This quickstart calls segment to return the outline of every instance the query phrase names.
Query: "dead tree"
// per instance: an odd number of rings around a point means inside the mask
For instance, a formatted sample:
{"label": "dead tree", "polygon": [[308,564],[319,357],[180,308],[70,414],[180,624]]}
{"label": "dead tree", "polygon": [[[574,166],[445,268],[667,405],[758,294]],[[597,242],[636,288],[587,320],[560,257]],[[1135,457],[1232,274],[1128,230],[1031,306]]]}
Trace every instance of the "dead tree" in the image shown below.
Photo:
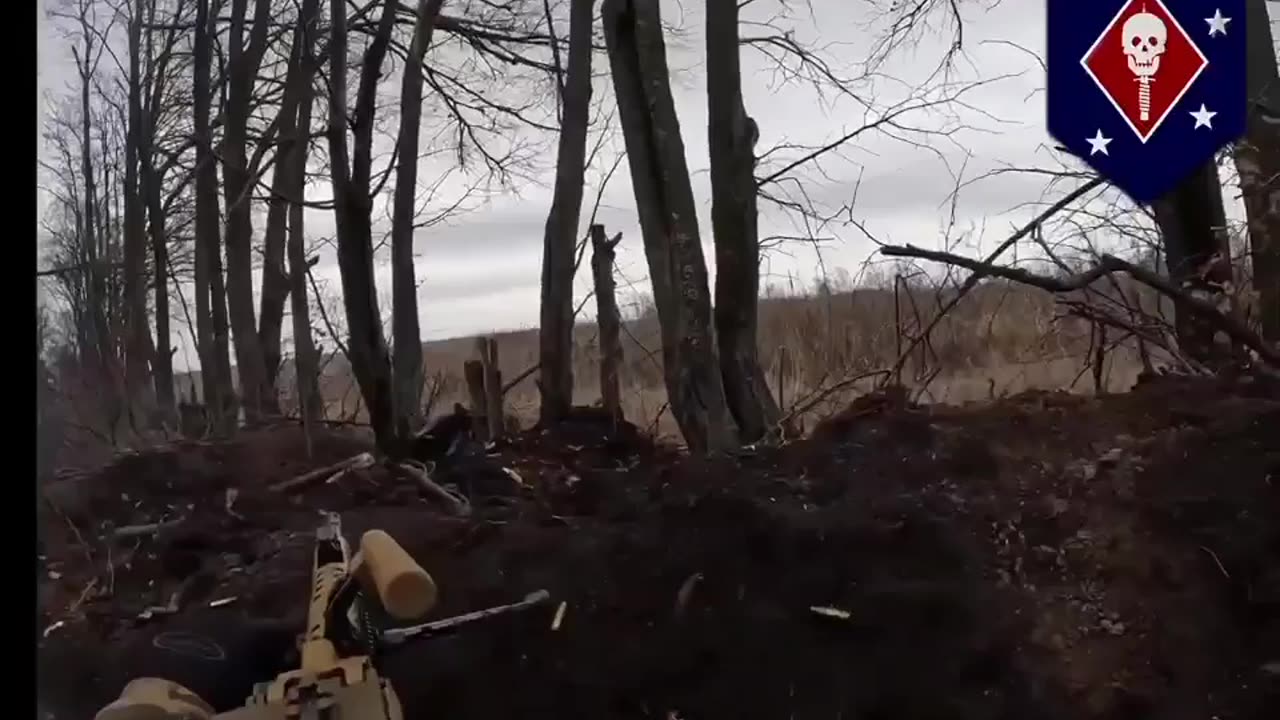
{"label": "dead tree", "polygon": [[714,452],[728,447],[732,442],[713,338],[707,272],[698,230],[695,205],[669,80],[658,0],[605,0],[603,7],[604,28],[615,92],[662,338],[664,377],[670,407],[691,452]]}
{"label": "dead tree", "polygon": [[[464,361],[464,377],[467,388],[474,434],[477,439],[483,442],[489,439],[487,419],[487,401],[485,389],[485,367],[483,361],[479,359]],[[477,344],[478,351],[483,355],[486,351],[483,339],[478,339]]]}
{"label": "dead tree", "polygon": [[489,440],[496,440],[503,435],[503,393],[497,341],[493,338],[478,338],[477,345],[481,358],[484,380],[484,413],[487,424],[487,432]]}
{"label": "dead tree", "polygon": [[392,254],[392,325],[394,348],[392,364],[396,409],[397,433],[406,438],[423,423],[421,399],[424,372],[418,313],[417,286],[414,258],[414,227],[424,74],[422,65],[443,0],[419,0],[409,55],[403,71],[400,106],[399,150],[391,232]]}
{"label": "dead tree", "polygon": [[[304,428],[310,438],[310,427],[323,418],[323,399],[318,385],[319,361],[311,330],[307,289],[308,264],[305,252],[304,208],[301,202],[291,202],[289,208],[288,247],[290,296],[294,345],[296,395]],[[294,131],[296,140],[282,161],[287,171],[286,189],[290,197],[301,199],[304,189],[313,94],[312,80],[316,70],[313,52],[318,26],[319,0],[303,0],[294,40],[295,49],[292,62],[296,63],[296,72],[291,68],[288,78],[297,101]]]}
{"label": "dead tree", "polygon": [[[171,345],[169,291],[170,283],[170,258],[164,190],[165,167],[177,163],[166,163],[163,167],[159,160],[159,129],[165,113],[175,106],[170,97],[173,88],[169,78],[179,37],[177,22],[186,3],[180,1],[174,10],[173,21],[165,30],[161,42],[157,43],[154,32],[146,32],[143,53],[146,62],[141,87],[144,93],[137,134],[140,189],[147,216],[146,220],[153,267],[155,329],[154,350],[151,361],[157,408],[166,425],[174,424],[178,421],[172,359],[175,349]],[[146,22],[149,27],[157,25],[157,0],[149,0],[146,4]]]}
{"label": "dead tree", "polygon": [[[331,0],[328,141],[337,236],[337,252],[349,338],[349,358],[380,450],[393,457],[402,454],[396,431],[390,355],[382,329],[374,272],[372,236],[372,199],[370,189],[375,102],[381,69],[391,37],[395,15],[394,2],[383,2],[375,34],[364,54],[354,110],[349,118],[347,111],[347,51],[346,4],[341,0]],[[352,127],[354,144],[348,149],[347,126]]]}
{"label": "dead tree", "polygon": [[217,172],[210,118],[212,91],[211,83],[212,39],[215,18],[210,17],[208,0],[197,0],[193,47],[193,132],[196,145],[195,209],[196,257],[196,319],[204,398],[215,431],[225,434],[233,432],[237,424],[231,372],[226,301],[221,260]]}
{"label": "dead tree", "polygon": [[[1216,305],[1230,302],[1226,290],[1233,279],[1221,186],[1216,164],[1212,159],[1198,169],[1170,193],[1153,204],[1154,215],[1162,237],[1168,273],[1173,283]],[[1215,346],[1215,328],[1195,314],[1175,311],[1175,330],[1181,349],[1191,357],[1209,367],[1222,367],[1230,361],[1230,353]]]}
{"label": "dead tree", "polygon": [[598,338],[600,361],[600,389],[602,406],[616,422],[623,419],[621,400],[619,370],[623,361],[621,340],[621,317],[617,304],[613,274],[616,248],[622,237],[621,232],[611,239],[607,238],[603,225],[591,225],[592,258],[591,263],[597,309]]}
{"label": "dead tree", "polygon": [[1280,343],[1280,73],[1265,0],[1247,0],[1244,30],[1247,34],[1248,58],[1246,80],[1251,107],[1247,118],[1246,137],[1236,145],[1235,160],[1246,210],[1252,262],[1252,284],[1256,293],[1262,336],[1272,343]]}
{"label": "dead tree", "polygon": [[545,226],[541,286],[540,347],[540,422],[545,426],[563,419],[570,410],[573,394],[573,281],[575,265],[575,251],[584,185],[587,133],[590,115],[593,8],[594,0],[570,0],[570,35],[566,77],[562,85],[563,105],[553,200]]}
{"label": "dead tree", "polygon": [[738,0],[708,0],[706,34],[709,152],[712,193],[712,219],[716,257],[715,324],[721,374],[726,400],[743,442],[756,442],[778,423],[779,413],[758,360],[757,339],[757,309],[759,290],[759,246],[754,147],[759,135],[757,125],[746,113],[742,97],[739,40]]}

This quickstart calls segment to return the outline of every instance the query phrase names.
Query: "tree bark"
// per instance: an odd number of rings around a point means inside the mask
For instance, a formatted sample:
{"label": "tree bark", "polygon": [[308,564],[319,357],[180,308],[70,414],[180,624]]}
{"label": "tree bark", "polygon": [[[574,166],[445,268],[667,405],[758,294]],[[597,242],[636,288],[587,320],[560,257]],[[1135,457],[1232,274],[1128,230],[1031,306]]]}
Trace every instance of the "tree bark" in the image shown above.
{"label": "tree bark", "polygon": [[226,216],[227,301],[234,340],[241,399],[247,422],[256,423],[275,405],[272,390],[268,386],[263,350],[258,334],[253,301],[251,187],[252,179],[247,157],[247,128],[253,90],[267,40],[269,0],[257,0],[247,48],[243,42],[248,0],[232,0],[228,45],[228,67],[227,101],[223,114],[224,128],[221,146],[223,165],[223,185]]}
{"label": "tree bark", "polygon": [[168,294],[169,276],[168,268],[169,256],[165,233],[164,215],[158,179],[149,162],[145,162],[142,167],[143,186],[148,207],[150,243],[154,268],[155,300],[155,351],[152,357],[152,370],[157,408],[165,424],[176,422],[176,403],[172,359],[169,298]]}
{"label": "tree bark", "polygon": [[732,443],[711,325],[710,292],[697,224],[696,209],[669,80],[658,0],[604,0],[603,9],[605,36],[655,302],[662,333],[664,377],[671,410],[691,452],[720,451]]}
{"label": "tree bark", "polygon": [[84,185],[81,243],[85,257],[86,287],[86,309],[89,315],[89,341],[87,345],[90,355],[87,359],[102,386],[110,394],[111,339],[107,319],[108,301],[104,277],[104,264],[109,261],[100,248],[101,234],[97,187],[93,157],[91,88],[93,83],[91,59],[94,52],[94,43],[87,17],[82,15],[80,19],[84,44],[82,56],[76,57],[80,82],[81,117],[80,152],[81,173]]}
{"label": "tree bark", "polygon": [[1245,27],[1248,57],[1246,79],[1250,107],[1244,139],[1236,145],[1235,159],[1245,206],[1251,254],[1253,288],[1256,293],[1261,333],[1268,342],[1280,344],[1280,71],[1265,0],[1246,0]]}
{"label": "tree bark", "polygon": [[575,252],[584,186],[587,133],[590,115],[593,8],[594,0],[571,0],[569,46],[553,200],[545,226],[541,289],[540,350],[540,421],[544,427],[562,419],[569,413],[573,397],[573,287]]}
{"label": "tree bark", "polygon": [[197,0],[193,60],[193,128],[196,145],[195,210],[197,310],[197,329],[204,400],[213,430],[220,434],[230,434],[236,427],[235,399],[232,385],[220,243],[217,171],[213,152],[210,113],[212,94],[210,75],[213,21],[209,16],[209,0]]}
{"label": "tree bark", "polygon": [[602,406],[616,422],[623,419],[621,400],[619,370],[622,363],[622,348],[620,339],[621,319],[616,300],[613,272],[616,247],[622,237],[620,233],[612,239],[606,238],[604,226],[591,225],[590,232],[593,253],[591,263],[597,309],[597,324],[599,333],[600,375],[600,387]]}
{"label": "tree bark", "polygon": [[[172,361],[169,295],[169,263],[161,173],[156,164],[155,150],[157,123],[166,95],[166,71],[172,58],[178,35],[176,27],[167,31],[162,50],[157,54],[152,32],[146,32],[144,54],[147,64],[141,86],[146,93],[145,103],[141,109],[138,141],[140,189],[147,216],[148,234],[154,269],[156,335],[152,357],[152,373],[157,409],[161,423],[167,427],[176,427],[178,421]],[[157,2],[148,0],[146,4],[148,25],[155,25]]]}
{"label": "tree bark", "polygon": [[[1233,280],[1224,206],[1216,162],[1211,160],[1202,166],[1171,192],[1153,204],[1156,221],[1162,236],[1168,273],[1173,284],[1219,306],[1225,312],[1230,312],[1229,299],[1224,290]],[[1210,368],[1221,369],[1230,364],[1232,352],[1215,341],[1215,328],[1193,313],[1175,312],[1175,330],[1180,348],[1190,357]]]}
{"label": "tree bark", "polygon": [[[308,438],[311,428],[323,418],[323,399],[318,385],[319,361],[311,330],[307,289],[308,262],[305,253],[304,206],[296,201],[289,206],[288,252],[290,271],[290,296],[294,344],[295,382],[300,414]],[[288,164],[288,190],[290,197],[301,199],[304,192],[312,106],[314,73],[313,48],[318,26],[319,0],[303,0],[295,44],[299,49],[295,58],[299,68],[296,77],[291,73],[290,81],[296,83],[295,94],[297,98],[295,135],[298,139],[286,160]]]}
{"label": "tree bark", "polygon": [[[485,363],[479,359],[464,361],[464,378],[467,389],[471,412],[473,433],[477,440],[485,443],[489,440],[487,417],[487,397],[485,389]],[[477,347],[482,357],[486,350],[482,339],[478,339]]]}
{"label": "tree bark", "polygon": [[[293,156],[300,151],[306,157],[308,137],[298,131],[298,110],[302,93],[309,92],[310,73],[302,67],[304,8],[300,8],[294,31],[288,68],[286,72],[285,89],[277,118],[279,145],[263,241],[263,271],[258,333],[264,364],[267,411],[278,412],[278,377],[281,366],[281,342],[284,308],[293,284],[291,274],[286,268],[287,240],[293,204],[289,198],[301,198],[301,190],[293,190]],[[300,81],[303,74],[308,75],[305,83]]]}
{"label": "tree bark", "polygon": [[498,346],[495,338],[477,338],[477,344],[481,357],[484,379],[485,418],[487,423],[488,440],[493,441],[502,437],[504,429],[503,404],[503,395]]}
{"label": "tree bark", "polygon": [[[393,27],[395,11],[391,3],[385,0],[373,39],[365,52],[354,112],[351,118],[347,118],[346,73],[347,42],[345,4],[342,0],[331,0],[330,73],[330,112],[328,134],[338,248],[338,258],[349,337],[348,347],[352,369],[362,394],[379,449],[394,458],[402,455],[405,448],[396,433],[390,356],[382,330],[374,273],[371,221],[370,172],[372,153],[372,135],[377,84]],[[354,144],[349,155],[346,131],[349,123],[353,129]]]}
{"label": "tree bark", "polygon": [[148,373],[152,343],[150,335],[147,308],[146,238],[144,208],[139,185],[140,141],[142,130],[142,81],[140,63],[142,18],[141,3],[135,0],[129,9],[128,34],[129,61],[127,83],[127,124],[125,142],[124,197],[124,216],[125,376],[126,399],[129,407],[148,418],[154,405],[148,385]]}
{"label": "tree bark", "polygon": [[414,227],[423,86],[423,63],[443,0],[419,0],[410,53],[404,69],[400,101],[399,151],[391,233],[392,255],[392,321],[394,352],[392,371],[395,393],[397,432],[402,437],[408,438],[423,423],[421,397],[424,371],[419,323],[414,255]]}
{"label": "tree bark", "polygon": [[759,248],[754,146],[759,134],[755,121],[747,115],[743,102],[739,56],[739,16],[737,0],[708,0],[706,34],[709,150],[712,193],[712,218],[716,258],[715,323],[721,374],[728,408],[738,427],[741,441],[751,443],[763,437],[779,420],[779,410],[771,394],[757,356],[757,312],[759,288]]}

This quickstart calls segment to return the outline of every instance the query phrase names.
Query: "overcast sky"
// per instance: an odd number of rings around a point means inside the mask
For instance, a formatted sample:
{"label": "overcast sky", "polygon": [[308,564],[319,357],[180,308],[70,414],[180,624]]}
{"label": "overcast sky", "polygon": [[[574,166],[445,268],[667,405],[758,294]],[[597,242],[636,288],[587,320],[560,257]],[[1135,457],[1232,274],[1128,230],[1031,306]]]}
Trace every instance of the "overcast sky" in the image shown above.
{"label": "overcast sky", "polygon": [[[964,57],[957,64],[956,79],[993,81],[964,98],[973,110],[961,111],[961,120],[970,127],[924,150],[875,132],[859,137],[842,156],[804,173],[806,194],[826,208],[857,198],[851,217],[882,241],[932,246],[941,242],[956,171],[971,179],[1003,165],[1055,165],[1044,128],[1043,72],[1033,54],[1044,54],[1044,0],[978,0],[965,5]],[[547,166],[533,184],[497,196],[449,222],[420,231],[416,239],[420,313],[424,340],[537,325],[542,231],[550,201],[551,168]],[[820,144],[868,122],[864,109],[848,99],[822,103],[811,87],[782,82],[760,53],[743,50],[745,105],[760,127],[759,152],[783,142]],[[677,73],[673,85],[709,268],[714,272],[711,236],[701,1],[663,0],[664,20],[681,26],[684,34],[668,43],[669,63]],[[865,3],[846,0],[811,0],[812,14],[799,2],[790,23],[800,39],[824,45],[823,52],[841,74],[853,75],[882,26],[875,26]],[[1043,198],[1042,182],[1006,174],[965,187],[957,206],[957,228],[974,228],[968,250],[993,244],[1037,211],[1020,205]],[[606,187],[598,218],[610,232],[624,232],[618,259],[624,294],[646,290],[646,270],[625,160]],[[904,82],[877,81],[877,97],[886,104],[928,76],[952,38],[948,27],[940,27],[899,51],[881,72]],[[875,247],[855,225],[841,223],[823,228],[822,268],[842,267],[855,275]],[[808,285],[819,272],[819,258],[811,244],[791,243],[766,258],[767,283],[785,284],[788,274]],[[58,42],[44,20],[41,0],[36,0],[41,19],[38,88],[58,90],[73,76],[69,48]],[[621,147],[620,139],[602,153],[588,173],[582,220],[584,231],[602,174]],[[761,234],[798,234],[792,218],[762,204]],[[332,213],[308,211],[308,236],[332,237]],[[339,286],[332,252],[325,251],[317,271],[334,292]],[[744,17],[759,20],[772,13],[776,0],[755,0]],[[901,119],[910,125],[935,128],[946,119],[920,112]],[[597,97],[608,92],[607,63],[602,56],[595,62]],[[389,297],[390,281],[385,266],[380,275],[380,294]],[[579,298],[589,290],[589,273],[582,272],[577,283]],[[439,162],[423,164],[429,179],[442,170]],[[443,195],[459,192],[456,183],[444,186]],[[328,187],[318,187],[312,195],[324,198]],[[760,33],[745,27],[743,35]]]}

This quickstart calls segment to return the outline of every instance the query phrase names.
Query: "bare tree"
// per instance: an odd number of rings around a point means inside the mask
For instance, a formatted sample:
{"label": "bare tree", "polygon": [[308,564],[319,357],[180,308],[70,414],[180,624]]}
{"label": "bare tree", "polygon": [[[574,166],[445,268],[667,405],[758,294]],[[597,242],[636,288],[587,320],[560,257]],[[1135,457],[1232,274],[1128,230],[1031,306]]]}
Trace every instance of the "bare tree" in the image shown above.
{"label": "bare tree", "polygon": [[[364,53],[354,112],[347,116],[347,38],[345,4],[342,0],[331,0],[328,140],[338,245],[338,258],[348,330],[350,362],[367,407],[369,419],[381,450],[389,455],[398,455],[391,364],[388,348],[382,329],[374,273],[372,238],[372,200],[370,190],[374,114],[377,85],[394,22],[394,3],[389,0],[373,3],[382,7],[374,37]],[[354,146],[348,151],[347,126],[353,128]]]}
{"label": "bare tree", "polygon": [[1269,342],[1280,343],[1280,73],[1265,0],[1246,0],[1245,31],[1247,35],[1247,87],[1251,105],[1245,138],[1236,145],[1235,160],[1246,210],[1251,251],[1253,289],[1256,293],[1262,334]]}
{"label": "bare tree", "polygon": [[669,79],[658,0],[604,0],[603,11],[605,36],[652,287],[662,333],[664,377],[671,409],[689,448],[695,452],[720,451],[732,443],[711,326],[711,305],[706,266],[701,247],[694,200]]}
{"label": "bare tree", "polygon": [[202,380],[206,407],[212,415],[212,428],[221,433],[231,433],[236,425],[235,400],[231,377],[227,311],[221,259],[217,176],[210,119],[210,107],[213,93],[210,81],[214,22],[209,11],[210,0],[197,0],[193,46],[193,133],[196,144],[195,161],[196,319]]}
{"label": "bare tree", "polygon": [[741,70],[739,62],[739,6],[737,0],[707,0],[706,37],[709,148],[712,195],[712,218],[716,256],[715,323],[721,375],[728,407],[737,424],[742,442],[755,442],[777,423],[780,414],[759,364],[757,353],[757,314],[760,250],[753,151],[759,134],[757,124],[747,113],[743,102]]}
{"label": "bare tree", "polygon": [[102,236],[102,209],[99,205],[98,188],[93,159],[92,138],[93,106],[91,102],[91,93],[96,69],[105,49],[103,45],[94,43],[97,36],[90,15],[93,3],[86,0],[78,0],[77,17],[80,28],[82,48],[73,45],[72,50],[80,83],[80,149],[81,177],[84,183],[82,224],[87,297],[86,302],[90,333],[90,359],[108,398],[114,397],[112,340],[107,320],[107,308],[106,269],[103,263],[105,240]]}
{"label": "bare tree", "polygon": [[127,110],[124,181],[124,220],[125,370],[125,388],[127,405],[149,415],[153,403],[147,386],[152,346],[149,325],[147,294],[145,212],[139,178],[143,104],[143,80],[141,68],[142,42],[142,10],[140,2],[133,2],[127,10],[127,43],[129,55],[127,77]]}
{"label": "bare tree", "polygon": [[573,399],[573,282],[575,267],[575,252],[584,186],[587,132],[590,120],[592,35],[594,0],[571,0],[568,65],[562,88],[563,108],[552,205],[545,226],[542,266],[540,335],[540,420],[544,425],[555,422],[568,415]]}
{"label": "bare tree", "polygon": [[[294,345],[295,383],[300,415],[309,438],[311,426],[323,417],[323,401],[318,384],[319,361],[311,330],[307,289],[308,263],[305,252],[304,207],[301,202],[292,202],[289,206],[288,248],[290,296]],[[319,0],[303,0],[297,26],[294,35],[292,63],[288,78],[296,103],[293,113],[285,113],[286,122],[293,118],[294,142],[288,146],[277,170],[277,175],[284,169],[287,179],[284,189],[292,196],[300,200],[304,191],[313,96],[314,92],[312,81],[316,70],[313,53],[319,18]]]}
{"label": "bare tree", "polygon": [[[165,197],[164,183],[166,172],[176,166],[176,154],[161,164],[161,126],[175,114],[174,108],[182,105],[174,94],[177,65],[178,23],[189,6],[186,0],[178,0],[167,27],[161,30],[161,39],[157,43],[155,32],[149,30],[143,34],[144,45],[141,50],[144,65],[140,88],[142,94],[137,133],[140,192],[146,210],[148,237],[152,257],[154,292],[155,338],[151,362],[157,407],[166,424],[177,423],[171,340],[169,296],[171,253],[167,228],[177,228],[180,222],[170,222]],[[149,28],[158,25],[158,0],[145,0],[144,5],[136,10]],[[189,174],[178,185],[171,198],[184,192]]]}
{"label": "bare tree", "polygon": [[227,301],[234,341],[242,407],[249,422],[258,421],[273,403],[272,393],[267,384],[267,374],[254,311],[252,272],[252,220],[249,193],[254,179],[248,164],[248,124],[257,74],[266,50],[270,3],[266,0],[256,0],[246,46],[244,38],[248,0],[231,0],[231,12],[227,45],[227,96],[222,115],[223,129],[221,148],[226,219]]}
{"label": "bare tree", "polygon": [[422,65],[444,0],[419,0],[409,55],[403,71],[400,107],[399,151],[391,233],[392,249],[393,318],[392,323],[394,345],[393,374],[395,388],[397,432],[405,438],[422,424],[421,394],[424,374],[418,313],[417,286],[414,259],[414,223],[416,207],[424,71]]}

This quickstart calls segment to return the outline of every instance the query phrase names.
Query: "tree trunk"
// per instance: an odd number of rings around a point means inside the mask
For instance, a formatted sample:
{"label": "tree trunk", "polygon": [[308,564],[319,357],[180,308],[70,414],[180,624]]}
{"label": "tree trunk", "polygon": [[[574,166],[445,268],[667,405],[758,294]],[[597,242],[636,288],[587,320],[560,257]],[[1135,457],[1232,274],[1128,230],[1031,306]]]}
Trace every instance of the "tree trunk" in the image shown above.
{"label": "tree trunk", "polygon": [[719,451],[732,443],[713,336],[707,273],[697,226],[696,209],[669,81],[658,0],[604,0],[603,11],[606,41],[652,286],[662,334],[664,375],[670,407],[691,452]]}
{"label": "tree trunk", "polygon": [[[147,217],[147,230],[154,270],[156,336],[151,359],[155,398],[160,422],[167,427],[176,427],[178,422],[172,361],[169,296],[169,257],[165,229],[162,177],[156,166],[155,148],[157,119],[166,95],[166,73],[177,40],[177,29],[169,29],[162,49],[157,56],[153,33],[146,32],[143,53],[147,63],[140,87],[146,94],[145,103],[140,109],[138,142],[140,193]],[[154,0],[145,2],[147,24],[155,24],[157,4]]]}
{"label": "tree trunk", "polygon": [[1235,160],[1245,205],[1249,231],[1252,268],[1252,286],[1256,293],[1261,333],[1268,342],[1280,344],[1280,73],[1265,0],[1246,0],[1247,16],[1244,23],[1248,46],[1247,85],[1251,107],[1247,118],[1246,137],[1236,145]]}
{"label": "tree trunk", "polygon": [[484,413],[487,424],[487,434],[490,441],[498,440],[504,433],[503,395],[498,346],[495,338],[482,338],[477,338],[477,345],[481,357],[484,379]]}
{"label": "tree trunk", "polygon": [[[475,438],[483,443],[489,440],[487,417],[487,396],[485,390],[485,369],[483,361],[479,359],[464,361],[464,378],[467,389],[472,419],[472,428]],[[479,351],[483,355],[485,349],[480,339],[477,344]]]}
{"label": "tree trunk", "polygon": [[155,322],[156,326],[155,351],[152,358],[152,372],[158,410],[166,425],[176,422],[176,403],[172,359],[169,298],[168,293],[169,276],[168,271],[169,257],[165,234],[164,216],[159,183],[149,161],[142,166],[143,186],[147,197],[150,241],[154,267],[155,301]]}
{"label": "tree trunk", "polygon": [[[300,414],[308,437],[312,426],[323,418],[323,400],[318,385],[319,363],[311,331],[307,290],[308,262],[305,254],[304,207],[299,201],[289,206],[288,252],[290,268],[290,296],[294,342],[295,382]],[[298,31],[295,35],[295,46],[301,48],[294,59],[298,64],[298,74],[289,80],[297,85],[296,125],[295,134],[299,139],[287,158],[289,172],[287,190],[290,197],[301,200],[304,192],[308,147],[306,139],[310,134],[310,120],[313,94],[312,79],[315,71],[312,55],[319,13],[319,0],[303,0]]]}
{"label": "tree trunk", "polygon": [[400,105],[399,151],[391,233],[392,253],[392,324],[394,348],[393,379],[395,390],[397,433],[402,437],[408,438],[423,422],[421,400],[424,370],[420,335],[414,255],[414,227],[423,86],[423,62],[443,0],[419,0],[410,53],[403,72]]}
{"label": "tree trunk", "polygon": [[125,382],[128,406],[141,412],[143,417],[149,417],[154,405],[148,384],[151,345],[147,309],[146,237],[144,209],[139,185],[140,141],[142,130],[142,81],[140,67],[142,16],[140,2],[133,2],[128,21],[129,61],[127,83],[127,124],[125,141],[124,210]]}
{"label": "tree trunk", "polygon": [[545,226],[541,289],[540,346],[540,421],[544,427],[562,419],[569,413],[573,396],[573,283],[575,264],[575,251],[584,185],[587,133],[590,115],[593,8],[594,0],[571,0],[569,47],[553,201]]}
{"label": "tree trunk", "polygon": [[90,62],[94,47],[87,19],[81,17],[84,44],[83,57],[79,58],[81,90],[81,172],[84,184],[83,211],[84,218],[82,240],[86,262],[87,311],[90,317],[90,334],[91,364],[101,383],[106,386],[111,353],[110,334],[107,321],[107,300],[104,277],[104,264],[110,261],[101,251],[99,244],[101,233],[97,186],[93,159],[91,90],[92,80]]}
{"label": "tree trunk", "polygon": [[[303,192],[291,190],[294,170],[293,156],[300,151],[306,157],[308,138],[298,130],[298,110],[301,93],[309,92],[310,72],[304,69],[300,54],[303,50],[303,9],[300,10],[294,33],[284,92],[276,122],[280,144],[273,179],[263,243],[263,271],[258,334],[264,363],[267,411],[274,413],[279,411],[277,382],[281,363],[281,342],[284,308],[293,284],[290,273],[286,269],[287,240],[293,204],[289,198],[300,199]],[[305,84],[299,81],[304,73],[308,79]]]}
{"label": "tree trunk", "polygon": [[622,363],[622,348],[620,339],[621,319],[616,300],[613,272],[616,247],[622,237],[620,233],[612,239],[606,238],[604,226],[591,225],[590,232],[593,253],[591,263],[597,309],[597,323],[599,336],[600,374],[600,389],[602,406],[616,422],[624,418],[621,405],[619,370]]}
{"label": "tree trunk", "polygon": [[[1156,221],[1161,233],[1169,276],[1175,285],[1219,306],[1225,312],[1230,312],[1229,299],[1223,289],[1233,281],[1224,207],[1216,162],[1211,160],[1153,205]],[[1210,368],[1221,369],[1231,363],[1231,349],[1220,347],[1215,340],[1215,329],[1195,314],[1176,312],[1175,329],[1180,347],[1188,356]]]}
{"label": "tree trunk", "polygon": [[200,348],[201,370],[206,409],[211,417],[211,427],[219,434],[230,434],[236,427],[235,401],[231,376],[219,233],[218,183],[210,123],[211,85],[210,81],[212,20],[209,16],[209,0],[197,0],[193,66],[193,127],[196,144],[195,210],[197,310],[197,331]]}
{"label": "tree trunk", "polygon": [[253,298],[252,256],[251,177],[247,156],[247,124],[256,77],[267,38],[268,0],[257,0],[248,46],[244,46],[244,30],[248,0],[232,0],[228,47],[228,96],[223,115],[224,129],[221,146],[223,166],[223,183],[226,217],[227,301],[234,340],[241,399],[247,422],[256,423],[275,404],[268,384],[262,346],[258,337]]}
{"label": "tree trunk", "polygon": [[[368,411],[369,419],[381,452],[394,457],[402,456],[404,448],[396,433],[390,356],[382,330],[374,273],[371,221],[370,170],[372,155],[372,135],[377,85],[394,22],[394,7],[385,0],[375,34],[365,53],[354,113],[349,120],[346,111],[346,70],[347,42],[345,4],[342,0],[331,0],[330,75],[330,110],[328,134],[338,248],[338,258],[349,337],[348,347],[352,368]],[[354,144],[349,155],[346,131],[348,123],[353,127]]]}
{"label": "tree trunk", "polygon": [[743,102],[739,59],[738,0],[708,0],[706,36],[710,169],[712,192],[712,218],[716,258],[715,323],[721,373],[727,405],[739,429],[740,441],[752,443],[764,436],[779,420],[779,410],[771,394],[757,356],[757,311],[759,287],[759,258],[754,147],[758,134],[756,122],[747,115]]}

